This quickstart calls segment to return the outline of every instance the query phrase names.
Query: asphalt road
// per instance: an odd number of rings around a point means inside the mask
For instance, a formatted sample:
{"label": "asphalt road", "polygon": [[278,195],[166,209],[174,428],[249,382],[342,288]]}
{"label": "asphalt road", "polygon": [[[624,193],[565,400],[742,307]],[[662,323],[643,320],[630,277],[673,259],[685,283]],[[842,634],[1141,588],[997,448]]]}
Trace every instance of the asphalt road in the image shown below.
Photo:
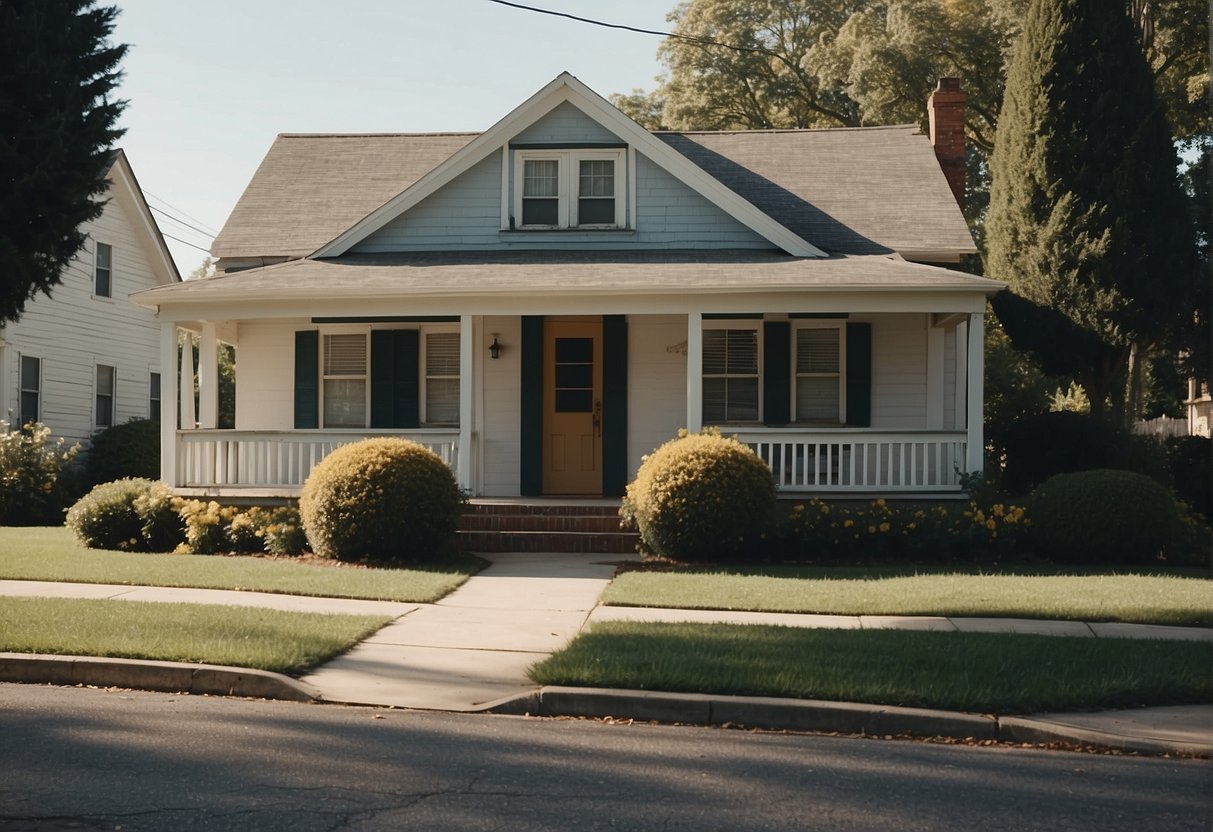
{"label": "asphalt road", "polygon": [[1213,826],[1213,764],[1207,761],[1160,759],[677,727],[433,713],[131,692],[0,684],[0,830],[510,830],[1023,830],[1201,830]]}

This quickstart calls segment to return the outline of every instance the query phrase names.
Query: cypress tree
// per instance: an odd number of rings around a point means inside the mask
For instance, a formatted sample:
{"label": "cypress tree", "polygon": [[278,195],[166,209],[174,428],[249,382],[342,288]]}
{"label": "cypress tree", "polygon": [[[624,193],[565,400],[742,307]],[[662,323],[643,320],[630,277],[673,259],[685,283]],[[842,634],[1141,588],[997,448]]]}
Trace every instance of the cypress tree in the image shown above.
{"label": "cypress tree", "polygon": [[118,66],[128,47],[108,42],[118,11],[116,7],[96,7],[94,0],[0,0],[0,323],[18,320],[26,303],[39,291],[48,295],[85,241],[80,225],[99,216],[104,204],[96,198],[106,190],[105,176],[111,161],[113,143],[123,134],[114,126],[126,103],[110,97],[121,77]]}
{"label": "cypress tree", "polygon": [[[1012,57],[991,165],[991,200],[987,221],[986,274],[1009,282],[1012,291],[1031,304],[994,304],[1013,344],[1062,361],[1072,358],[1070,373],[1086,390],[1094,414],[1100,415],[1109,396],[1122,404],[1124,374],[1135,344],[1140,350],[1157,344],[1193,313],[1196,278],[1193,229],[1178,175],[1178,157],[1150,72],[1123,4],[1098,0],[1033,0]],[[1106,345],[1104,351],[1078,346],[1062,335],[1065,327],[1050,327],[1059,337],[1043,345],[1039,336],[1046,313],[1059,313]]]}

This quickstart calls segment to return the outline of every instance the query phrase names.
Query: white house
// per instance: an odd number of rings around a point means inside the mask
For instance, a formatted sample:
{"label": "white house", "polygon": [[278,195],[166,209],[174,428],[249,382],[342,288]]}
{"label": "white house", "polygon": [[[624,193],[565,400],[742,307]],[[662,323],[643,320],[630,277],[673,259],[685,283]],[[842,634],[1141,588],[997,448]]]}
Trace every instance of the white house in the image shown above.
{"label": "white house", "polygon": [[1004,285],[949,268],[975,249],[956,200],[963,191],[963,94],[953,81],[933,95],[933,140],[913,126],[852,129],[649,133],[566,72],[481,134],[279,135],[213,246],[220,273],[136,296],[162,322],[161,355],[171,361],[180,327],[200,331],[205,368],[210,369],[219,340],[239,346],[235,431],[214,431],[214,388],[202,380],[200,428],[177,430],[165,420],[162,475],[179,493],[253,497],[296,495],[311,466],[336,445],[373,434],[410,436],[441,453],[474,496],[620,495],[646,453],[681,429],[715,425],[753,445],[772,467],[784,492],[917,494],[959,491],[958,473],[982,467],[982,320],[987,296]]}
{"label": "white house", "polygon": [[84,226],[87,242],[66,269],[50,297],[40,294],[28,302],[20,321],[0,327],[0,415],[15,425],[39,420],[70,442],[85,440],[98,430],[136,418],[159,417],[162,391],[167,385],[162,365],[160,357],[162,326],[150,311],[129,301],[131,293],[180,283],[180,277],[124,152],[114,151],[107,175],[109,186],[102,215]]}

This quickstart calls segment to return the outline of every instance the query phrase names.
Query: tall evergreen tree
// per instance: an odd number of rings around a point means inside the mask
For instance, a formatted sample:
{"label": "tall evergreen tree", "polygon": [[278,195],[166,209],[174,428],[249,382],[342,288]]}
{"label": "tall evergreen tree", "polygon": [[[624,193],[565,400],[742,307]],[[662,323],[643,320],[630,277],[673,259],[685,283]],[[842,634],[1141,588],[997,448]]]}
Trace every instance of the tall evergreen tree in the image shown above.
{"label": "tall evergreen tree", "polygon": [[48,295],[85,241],[80,225],[99,216],[104,205],[96,198],[106,190],[105,177],[114,143],[123,133],[114,126],[126,103],[111,97],[121,77],[118,66],[128,47],[109,43],[118,8],[97,6],[94,0],[0,0],[0,323],[18,320],[26,303],[40,291]]}
{"label": "tall evergreen tree", "polygon": [[[1162,341],[1193,313],[1197,275],[1192,225],[1177,173],[1178,159],[1153,79],[1123,5],[1102,0],[1033,0],[1011,61],[992,161],[991,203],[986,221],[986,274],[1009,282],[1013,291],[1031,304],[994,304],[1013,343],[1030,349],[1037,357],[1069,362],[1069,371],[1088,394],[1093,414],[1101,414],[1109,399],[1118,411],[1124,400],[1124,377],[1131,357]],[[1084,334],[1081,347],[1052,321],[1059,312]],[[1042,321],[1059,337],[1041,344]],[[1095,336],[1108,349],[1092,350],[1089,336]]]}

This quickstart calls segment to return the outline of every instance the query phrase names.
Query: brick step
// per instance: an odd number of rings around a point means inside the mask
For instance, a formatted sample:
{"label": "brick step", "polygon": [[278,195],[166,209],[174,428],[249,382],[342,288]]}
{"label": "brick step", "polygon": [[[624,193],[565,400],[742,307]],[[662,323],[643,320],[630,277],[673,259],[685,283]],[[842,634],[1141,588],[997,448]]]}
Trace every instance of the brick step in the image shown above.
{"label": "brick step", "polygon": [[489,503],[471,502],[465,509],[465,515],[497,515],[566,516],[601,516],[618,517],[619,504],[603,505],[580,503],[535,503],[531,504],[513,503]]}
{"label": "brick step", "polygon": [[487,514],[465,513],[460,522],[460,529],[466,531],[505,532],[511,531],[606,533],[616,533],[621,531],[619,514],[605,515],[551,515],[529,514]]}
{"label": "brick step", "polygon": [[590,533],[547,531],[459,531],[457,538],[462,549],[474,552],[512,552],[535,553],[541,552],[631,554],[635,553],[638,535],[632,532]]}

